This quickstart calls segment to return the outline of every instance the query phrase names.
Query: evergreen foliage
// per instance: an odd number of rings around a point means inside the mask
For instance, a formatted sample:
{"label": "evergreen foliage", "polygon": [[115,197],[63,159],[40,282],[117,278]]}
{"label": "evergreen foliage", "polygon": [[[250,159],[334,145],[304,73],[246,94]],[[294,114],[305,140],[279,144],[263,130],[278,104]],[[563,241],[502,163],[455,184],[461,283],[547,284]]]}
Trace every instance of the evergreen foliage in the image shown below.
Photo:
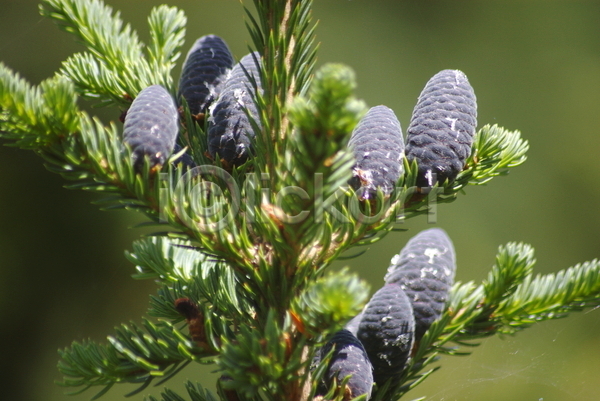
{"label": "evergreen foliage", "polygon": [[[160,384],[191,362],[213,364],[220,373],[217,395],[189,381],[185,398],[166,388],[161,400],[312,400],[324,378],[333,352],[325,353],[313,365],[314,355],[368,303],[369,285],[347,270],[332,272],[326,268],[345,251],[357,245],[373,243],[395,228],[395,223],[427,213],[432,202],[452,202],[469,185],[482,185],[525,161],[528,145],[518,132],[486,124],[474,134],[472,147],[458,176],[433,187],[416,188],[419,165],[404,158],[395,191],[378,190],[374,199],[361,200],[348,185],[355,159],[346,145],[354,128],[367,111],[366,104],[354,96],[355,76],[349,67],[330,63],[315,71],[316,50],[310,0],[254,0],[254,10],[247,9],[247,25],[260,61],[260,90],[253,93],[257,114],[248,118],[255,133],[253,157],[243,164],[224,170],[219,160],[207,159],[206,125],[199,124],[185,105],[181,114],[178,140],[199,167],[188,171],[168,162],[159,171],[146,160],[138,169],[133,167],[130,149],[123,145],[123,129],[115,123],[106,124],[78,108],[77,98],[92,98],[100,104],[125,110],[145,87],[161,84],[173,96],[177,91],[172,71],[184,43],[186,19],[183,11],[163,5],[152,10],[149,19],[151,43],[143,44],[130,26],[100,0],[43,0],[39,10],[83,43],[88,49],[67,59],[56,75],[34,87],[0,62],[0,136],[14,146],[32,150],[42,157],[48,169],[71,181],[68,187],[105,193],[101,207],[142,211],[164,231],[135,242],[126,256],[137,268],[136,279],[154,279],[160,287],[151,300],[147,320],[118,327],[106,343],[76,342],[60,352],[59,368],[65,377],[62,385],[82,391],[99,386],[98,398],[116,383],[138,383],[138,393],[155,380]],[[438,369],[429,367],[442,355],[465,355],[463,348],[475,346],[479,339],[499,333],[514,333],[540,321],[554,319],[600,304],[600,261],[587,262],[553,274],[533,276],[533,250],[529,245],[512,243],[500,247],[490,274],[483,283],[454,283],[443,313],[416,344],[400,377],[374,386],[371,400],[398,399]],[[329,389],[324,399],[347,400],[348,376]],[[247,74],[254,88],[257,80]]]}

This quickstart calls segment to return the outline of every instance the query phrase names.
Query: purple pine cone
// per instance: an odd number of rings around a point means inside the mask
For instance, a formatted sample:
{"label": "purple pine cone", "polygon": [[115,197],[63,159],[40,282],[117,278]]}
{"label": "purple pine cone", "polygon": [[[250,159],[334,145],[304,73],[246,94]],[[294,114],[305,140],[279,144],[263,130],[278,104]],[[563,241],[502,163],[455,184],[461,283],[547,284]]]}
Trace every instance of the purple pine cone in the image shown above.
{"label": "purple pine cone", "polygon": [[411,304],[407,296],[398,284],[387,284],[375,293],[364,309],[362,318],[359,325],[357,336],[365,348],[374,369],[374,381],[380,385],[391,378],[400,376],[409,357],[413,344],[415,323]]}
{"label": "purple pine cone", "polygon": [[227,45],[221,38],[215,35],[207,35],[198,39],[189,51],[183,65],[181,77],[179,81],[178,98],[182,97],[187,101],[191,114],[205,113],[209,106],[219,95],[229,72],[233,66],[233,58]]}
{"label": "purple pine cone", "polygon": [[319,352],[319,360],[328,354],[334,346],[334,351],[324,378],[324,386],[320,387],[318,392],[322,395],[326,394],[330,389],[335,378],[339,384],[347,375],[352,375],[347,384],[346,393],[349,399],[365,394],[367,395],[366,399],[370,400],[373,383],[373,368],[365,350],[361,342],[351,333],[348,330],[342,329],[335,334],[329,341]]}
{"label": "purple pine cone", "polygon": [[436,182],[453,181],[464,166],[466,160],[470,154],[477,123],[477,108],[475,94],[465,74],[458,70],[443,70],[435,75],[430,79],[421,93],[413,112],[410,124],[407,131],[406,158],[411,162],[416,158],[419,168],[419,173],[417,179],[417,186],[422,187],[433,186]]}
{"label": "purple pine cone", "polygon": [[139,171],[144,162],[144,156],[148,156],[151,166],[164,165],[173,150],[178,132],[178,112],[172,97],[166,89],[159,85],[152,85],[142,90],[134,100],[125,117],[123,137],[123,142],[131,147],[133,153],[132,157],[135,168]]}
{"label": "purple pine cone", "polygon": [[249,114],[256,123],[260,123],[257,108],[254,101],[255,89],[249,76],[253,77],[259,91],[261,90],[260,73],[260,55],[255,52],[247,55],[241,59],[239,63],[234,66],[220,96],[211,108],[211,115],[209,119],[208,140],[209,153],[214,158],[218,157],[231,164],[236,165],[242,164],[250,157],[251,145],[251,140],[256,137],[248,116]]}
{"label": "purple pine cone", "polygon": [[456,267],[456,261],[454,247],[446,232],[438,228],[433,228],[421,232],[409,240],[400,253],[392,258],[391,264],[385,277],[386,284],[396,283],[404,290],[411,302],[415,320],[415,341],[419,341],[433,322],[439,318],[442,313],[448,297],[448,292],[453,283]]}
{"label": "purple pine cone", "polygon": [[380,105],[370,109],[357,125],[353,132],[348,145],[353,151],[356,163],[353,169],[354,176],[350,181],[350,185],[356,190],[362,189],[362,197],[366,199],[376,196],[377,188],[381,188],[385,195],[389,195],[393,190],[400,176],[403,172],[404,143],[400,123],[392,110],[386,106]]}

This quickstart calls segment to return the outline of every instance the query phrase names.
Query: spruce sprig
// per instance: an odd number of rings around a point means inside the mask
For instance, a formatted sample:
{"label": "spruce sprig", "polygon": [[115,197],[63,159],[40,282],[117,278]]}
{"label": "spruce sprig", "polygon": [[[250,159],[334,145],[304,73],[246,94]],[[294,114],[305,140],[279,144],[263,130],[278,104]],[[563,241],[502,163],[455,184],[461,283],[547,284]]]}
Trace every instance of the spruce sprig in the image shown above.
{"label": "spruce sprig", "polygon": [[43,81],[38,87],[30,84],[2,63],[0,63],[0,110],[2,118],[0,122],[2,137],[14,141],[14,145],[22,148],[45,152],[63,160],[68,163],[62,149],[58,149],[69,133],[74,132],[78,129],[78,109],[76,105],[76,96],[71,82],[64,78],[56,77]]}
{"label": "spruce sprig", "polygon": [[168,379],[192,361],[200,361],[201,357],[211,356],[212,353],[197,347],[184,333],[166,321],[152,322],[144,319],[142,328],[133,323],[116,328],[116,334],[108,337],[109,344],[101,345],[88,341],[80,343],[74,342],[70,348],[60,351],[61,360],[58,367],[65,377],[61,385],[68,387],[83,387],[73,394],[82,392],[93,386],[102,386],[106,387],[95,397],[102,395],[116,383],[127,383],[142,384],[131,395],[141,391],[157,378]]}
{"label": "spruce sprig", "polygon": [[[313,361],[316,350],[341,326],[360,311],[367,298],[368,285],[347,271],[325,274],[330,263],[351,247],[376,241],[395,228],[393,223],[428,212],[431,201],[452,202],[467,185],[481,185],[525,161],[528,144],[517,131],[486,125],[477,132],[469,159],[455,181],[428,189],[415,188],[418,165],[405,160],[397,190],[387,200],[381,190],[376,202],[361,202],[347,186],[353,160],[346,146],[350,133],[367,108],[353,93],[356,85],[354,74],[347,66],[329,64],[314,72],[316,50],[310,0],[254,0],[255,12],[247,9],[248,27],[255,48],[261,55],[261,79],[263,91],[257,94],[258,121],[252,122],[256,132],[255,157],[247,164],[226,172],[219,163],[203,156],[205,128],[192,119],[184,104],[184,122],[179,144],[189,146],[201,168],[188,173],[170,164],[156,174],[147,164],[137,173],[130,162],[130,150],[122,145],[120,128],[114,123],[107,125],[77,108],[77,96],[99,100],[100,104],[125,108],[142,88],[158,83],[175,93],[171,74],[184,40],[186,19],[182,11],[165,5],[153,9],[149,18],[151,42],[147,48],[113,10],[98,0],[43,0],[40,10],[82,41],[88,50],[66,59],[59,74],[34,87],[0,62],[0,136],[17,146],[37,152],[49,168],[72,182],[69,187],[110,194],[99,202],[103,208],[143,211],[152,222],[168,226],[169,234],[137,240],[127,257],[137,267],[136,279],[156,279],[161,287],[151,299],[148,314],[158,321],[143,320],[141,327],[133,323],[117,328],[105,346],[87,341],[61,351],[60,369],[67,387],[103,386],[102,395],[116,382],[138,383],[140,392],[156,378],[168,379],[190,362],[215,363],[222,375],[217,384],[221,400],[311,399],[329,360]],[[498,333],[514,333],[536,322],[565,316],[570,312],[598,305],[600,297],[599,261],[588,262],[554,274],[533,276],[533,249],[527,245],[511,243],[500,249],[488,278],[480,286],[472,282],[453,286],[446,312],[426,332],[401,378],[375,389],[373,400],[397,399],[436,371],[430,365],[442,355],[462,355],[480,339]],[[214,400],[218,397],[189,381],[186,388],[192,400]],[[199,317],[193,322],[176,307],[178,301],[195,305]],[[347,398],[340,389],[330,389],[328,396],[339,401]],[[163,401],[183,400],[181,396],[165,389]],[[289,221],[307,210],[310,218]],[[202,333],[202,340],[194,340],[192,331]]]}
{"label": "spruce sprig", "polygon": [[520,243],[510,243],[499,248],[495,263],[489,277],[480,286],[472,282],[455,284],[452,289],[445,313],[431,325],[419,344],[415,354],[400,379],[385,384],[374,393],[373,400],[399,399],[441,367],[429,366],[438,361],[442,355],[465,356],[471,353],[470,348],[476,347],[481,339],[500,333],[505,334],[513,334],[540,321],[567,317],[569,313],[598,305],[600,301],[599,283],[600,261],[596,260],[577,265],[554,274],[538,275],[534,278],[532,268],[534,264],[533,250],[529,245]]}
{"label": "spruce sprig", "polygon": [[151,70],[160,76],[170,79],[164,85],[169,88],[173,86],[172,77],[171,72],[180,56],[180,50],[185,40],[185,30],[187,19],[183,11],[174,7],[170,7],[163,5],[153,8],[148,19],[151,37],[151,42],[148,48],[148,56]]}
{"label": "spruce sprig", "polygon": [[124,107],[144,88],[153,84],[160,84],[167,88],[172,88],[171,70],[180,54],[179,50],[184,41],[186,19],[183,12],[173,7],[161,6],[152,10],[149,20],[152,42],[148,49],[148,59],[143,52],[144,45],[129,24],[124,25],[119,13],[113,13],[112,8],[97,0],[44,0],[40,6],[40,13],[55,20],[62,29],[77,36],[88,49],[88,52],[79,53],[67,60],[64,64],[61,72],[74,82],[81,94],[85,97],[100,100],[101,104],[114,104]]}
{"label": "spruce sprig", "polygon": [[[215,396],[209,391],[205,389],[200,385],[196,383],[192,383],[191,381],[186,381],[185,386],[186,390],[189,396],[191,401],[217,401],[220,399]],[[185,401],[186,399],[180,396],[172,390],[166,389],[161,395],[160,401]],[[159,401],[156,397],[150,396],[147,400],[154,401]]]}
{"label": "spruce sprig", "polygon": [[257,146],[265,151],[259,154],[261,170],[269,174],[271,188],[277,188],[281,183],[282,164],[286,141],[292,133],[286,110],[293,98],[307,88],[310,81],[316,58],[316,48],[314,44],[314,28],[311,19],[312,0],[253,0],[256,16],[249,8],[245,7],[248,20],[246,24],[256,50],[262,55],[263,67],[261,71],[263,94],[258,96],[257,102],[261,111],[261,122],[263,128],[256,137]]}

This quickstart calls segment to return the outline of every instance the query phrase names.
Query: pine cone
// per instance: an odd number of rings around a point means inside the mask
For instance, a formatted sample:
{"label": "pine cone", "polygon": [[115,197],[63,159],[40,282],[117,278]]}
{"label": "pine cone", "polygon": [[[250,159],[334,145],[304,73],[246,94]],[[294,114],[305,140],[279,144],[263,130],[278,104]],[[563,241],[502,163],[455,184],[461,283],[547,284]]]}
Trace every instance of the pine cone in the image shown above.
{"label": "pine cone", "polygon": [[134,100],[125,117],[123,137],[123,142],[131,147],[133,153],[132,157],[135,168],[138,172],[143,164],[145,155],[149,157],[151,167],[164,165],[173,150],[178,132],[178,113],[173,99],[167,90],[159,85],[153,85],[142,90]]}
{"label": "pine cone", "polygon": [[350,185],[356,190],[362,189],[362,197],[366,199],[376,196],[377,188],[381,188],[385,195],[390,195],[403,171],[402,159],[404,155],[404,142],[400,124],[392,109],[382,105],[371,108],[354,129],[348,145],[353,151],[356,161],[353,170],[354,177],[350,181]]}
{"label": "pine cone", "polygon": [[191,114],[196,115],[206,112],[211,103],[219,96],[229,73],[233,65],[233,58],[227,45],[221,38],[215,35],[208,35],[202,37],[197,40],[189,51],[183,65],[181,77],[179,81],[178,99],[182,97],[185,99],[189,107]]}
{"label": "pine cone", "polygon": [[357,336],[362,343],[374,368],[374,381],[380,385],[391,378],[400,376],[408,359],[413,344],[415,323],[411,304],[407,296],[398,284],[386,284],[374,294],[364,309],[362,318],[359,325]]}
{"label": "pine cone", "polygon": [[351,399],[367,393],[366,399],[370,400],[373,383],[373,368],[365,350],[361,342],[348,330],[342,329],[336,333],[322,349],[318,353],[320,359],[329,353],[332,347],[335,347],[327,370],[325,374],[323,386],[317,391],[321,395],[325,395],[330,389],[335,378],[339,384],[347,375],[352,375],[347,384],[344,399]]}
{"label": "pine cone", "polygon": [[417,186],[422,187],[433,186],[436,182],[453,181],[464,166],[466,160],[470,154],[477,123],[477,108],[475,94],[465,74],[458,70],[443,70],[430,79],[421,93],[413,112],[410,124],[407,131],[406,158],[411,162],[416,159],[418,163],[419,171],[417,179]]}
{"label": "pine cone", "polygon": [[415,320],[415,341],[419,341],[432,323],[440,317],[448,297],[448,292],[453,283],[456,267],[456,261],[454,247],[449,237],[442,229],[432,228],[421,232],[409,240],[400,253],[392,258],[391,264],[385,277],[385,282],[389,284],[398,284],[404,291],[412,304]]}
{"label": "pine cone", "polygon": [[214,158],[219,157],[229,164],[238,165],[243,164],[251,154],[251,142],[255,134],[249,119],[248,114],[259,124],[257,107],[254,101],[255,89],[249,76],[253,77],[260,92],[261,83],[259,70],[260,56],[256,51],[245,56],[234,67],[229,78],[226,82],[222,92],[211,111],[211,116],[209,120],[208,141],[209,153]]}

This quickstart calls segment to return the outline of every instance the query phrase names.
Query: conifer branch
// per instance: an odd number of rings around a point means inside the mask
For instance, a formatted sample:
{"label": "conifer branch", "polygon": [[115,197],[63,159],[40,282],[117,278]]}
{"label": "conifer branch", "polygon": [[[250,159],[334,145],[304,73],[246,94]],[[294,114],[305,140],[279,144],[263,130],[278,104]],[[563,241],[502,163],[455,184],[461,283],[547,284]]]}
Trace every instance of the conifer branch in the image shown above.
{"label": "conifer branch", "polygon": [[[187,381],[185,384],[186,390],[189,396],[191,401],[218,401],[219,399],[208,390],[203,388],[201,385]],[[160,401],[184,401],[187,400],[177,394],[173,391],[168,389],[166,389],[161,395]],[[156,397],[150,396],[147,400],[155,401],[159,401]]]}
{"label": "conifer branch", "polygon": [[275,189],[279,183],[286,140],[291,134],[291,128],[286,110],[294,96],[308,86],[316,58],[316,50],[314,46],[314,29],[311,25],[310,16],[312,1],[284,0],[254,0],[257,18],[246,8],[249,23],[246,24],[257,50],[263,55],[263,65],[261,80],[264,92],[257,100],[260,106],[263,130],[257,137],[257,145],[265,152],[261,152],[264,159],[262,165],[270,175],[271,187]]}
{"label": "conifer branch", "polygon": [[192,361],[200,362],[202,357],[210,356],[211,353],[199,348],[185,335],[171,324],[165,321],[154,323],[144,319],[143,329],[134,324],[124,325],[116,329],[116,334],[108,338],[109,344],[101,345],[88,341],[81,343],[74,342],[70,348],[60,351],[61,361],[58,366],[65,378],[61,385],[71,387],[83,387],[80,392],[85,390],[92,386],[106,386],[99,396],[116,383],[137,383],[142,385],[134,393],[141,391],[156,378],[169,378],[185,365]]}
{"label": "conifer branch", "polygon": [[[433,323],[422,339],[413,358],[399,381],[390,383],[378,390],[373,400],[398,399],[432,374],[440,366],[427,370],[429,365],[439,360],[441,355],[466,356],[471,351],[461,351],[458,347],[473,347],[479,345],[477,341],[498,333],[513,334],[539,321],[566,317],[568,313],[596,306],[600,303],[600,261],[596,260],[575,266],[555,274],[539,275],[533,278],[532,269],[534,262],[532,248],[525,244],[511,243],[500,247],[490,277],[481,285],[477,286],[471,282],[463,284],[457,282],[451,291],[446,311],[439,320]],[[458,346],[450,346],[453,342]]]}
{"label": "conifer branch", "polygon": [[536,322],[546,320],[566,317],[569,312],[582,310],[586,308],[595,307],[600,304],[600,261],[595,260],[583,263],[554,274],[540,275],[533,278],[529,275],[511,296],[500,303],[497,312],[502,318],[504,331],[510,333],[529,326]]}
{"label": "conifer branch", "polygon": [[[176,321],[180,319],[180,315],[175,309],[175,300],[179,298],[189,298],[198,303],[205,304],[217,321],[227,324],[232,322],[236,325],[251,323],[253,319],[253,303],[247,298],[248,294],[240,288],[239,277],[229,265],[219,260],[214,259],[192,246],[192,242],[181,240],[169,239],[165,237],[151,237],[136,241],[133,246],[133,252],[126,253],[127,258],[136,265],[138,273],[133,276],[137,279],[158,279],[164,284],[157,297],[152,297],[152,307],[148,313],[152,316],[171,319]],[[216,338],[225,332],[217,332]]]}
{"label": "conifer branch", "polygon": [[144,44],[139,41],[137,34],[128,24],[124,25],[118,12],[114,14],[112,9],[99,0],[44,0],[40,6],[42,15],[52,18],[66,31],[74,34],[89,48],[89,53],[80,53],[68,59],[63,65],[62,72],[74,82],[83,96],[91,98],[98,98],[104,104],[114,104],[124,107],[143,89],[153,84],[159,84],[169,88],[173,87],[170,72],[179,56],[179,49],[183,43],[186,19],[183,13],[175,8],[163,6],[154,9],[149,19],[152,41],[149,51],[149,61],[145,57],[143,51]]}
{"label": "conifer branch", "polygon": [[[144,212],[154,223],[170,225],[170,236],[156,236],[136,241],[126,256],[137,268],[136,279],[156,279],[161,287],[151,299],[148,314],[160,320],[120,326],[105,346],[87,341],[61,351],[60,369],[68,387],[104,386],[98,397],[116,383],[138,383],[140,392],[156,378],[168,379],[189,362],[216,363],[223,373],[218,385],[220,399],[239,400],[312,399],[325,377],[333,353],[319,350],[347,320],[359,314],[367,299],[368,285],[345,271],[324,275],[329,264],[352,246],[375,242],[394,229],[394,223],[429,212],[433,202],[452,202],[467,185],[482,185],[525,161],[528,144],[517,131],[486,125],[475,133],[469,156],[456,157],[465,167],[450,180],[427,187],[416,187],[420,175],[417,159],[403,159],[395,191],[389,193],[378,187],[375,198],[362,199],[348,185],[354,161],[347,139],[367,109],[364,103],[354,97],[355,77],[350,67],[328,64],[313,74],[316,52],[310,0],[254,0],[256,12],[247,11],[249,33],[260,56],[260,81],[243,68],[255,95],[256,117],[244,110],[256,135],[253,159],[241,166],[225,166],[207,155],[206,128],[184,103],[180,145],[188,146],[200,167],[189,171],[174,162],[185,150],[158,168],[147,159],[137,168],[116,124],[107,125],[77,109],[77,94],[125,109],[142,89],[158,83],[174,94],[171,71],[178,58],[185,34],[186,16],[176,8],[161,6],[152,10],[149,20],[151,41],[146,50],[133,29],[100,0],[42,0],[41,12],[78,37],[89,50],[65,60],[59,75],[33,87],[0,62],[0,136],[41,155],[49,169],[74,183],[68,187],[107,193],[111,196],[98,202],[106,209],[122,208]],[[569,313],[600,304],[600,261],[594,260],[557,273],[533,277],[534,253],[529,245],[512,243],[500,248],[489,276],[482,284],[455,284],[440,318],[423,335],[401,377],[375,386],[373,400],[397,399],[427,378],[438,368],[429,366],[442,355],[466,355],[462,348],[476,346],[479,339],[498,333],[514,333],[539,321],[563,317]],[[323,397],[346,401],[351,376],[338,375]],[[195,401],[212,401],[218,398],[198,385],[187,382],[188,396]],[[166,389],[162,401],[184,400],[178,394]],[[457,72],[442,71],[444,78]]]}
{"label": "conifer branch", "polygon": [[522,139],[519,131],[509,131],[497,125],[485,125],[478,132],[474,139],[473,150],[467,162],[467,167],[464,172],[459,175],[455,188],[459,187],[464,187],[464,183],[467,178],[470,185],[479,185],[484,184],[494,177],[499,175],[503,175],[508,172],[508,168],[518,166],[525,162],[526,158],[526,153],[529,148],[528,142]]}
{"label": "conifer branch", "polygon": [[39,87],[32,86],[2,63],[0,63],[0,109],[2,117],[0,128],[2,137],[16,141],[15,145],[25,149],[42,150],[59,158],[65,159],[64,150],[56,148],[70,132],[74,131],[78,128],[76,98],[72,84],[66,79],[59,77],[55,77],[42,82]]}
{"label": "conifer branch", "polygon": [[[192,186],[186,186],[182,178],[183,172],[170,166],[164,175],[154,176],[150,174],[150,167],[146,165],[141,174],[136,174],[132,165],[130,153],[122,144],[115,124],[108,127],[78,110],[75,104],[75,95],[72,84],[63,77],[57,77],[45,82],[38,88],[29,85],[1,64],[0,69],[0,95],[3,118],[0,122],[3,137],[15,140],[18,146],[36,150],[46,161],[49,169],[76,183],[69,187],[96,191],[116,193],[120,196],[104,199],[105,208],[125,208],[141,211],[156,222],[162,217],[172,225],[185,231],[191,237],[211,246],[208,250],[223,255],[239,255],[239,252],[231,252],[229,237],[223,237],[224,233],[198,232],[197,223],[184,219],[189,214],[181,213],[181,205],[195,204],[193,199],[197,199]],[[165,190],[169,199],[162,204],[161,193]],[[234,262],[243,263],[244,259],[234,257]],[[222,198],[223,205],[227,208],[229,201]],[[179,196],[171,195],[179,191]]]}
{"label": "conifer branch", "polygon": [[[180,56],[180,50],[185,40],[185,30],[187,19],[183,12],[174,7],[169,7],[165,5],[158,6],[160,7],[153,8],[148,20],[150,29],[151,39],[151,43],[148,49],[148,53],[151,69],[161,76],[171,78],[171,71],[174,67],[176,62]],[[172,87],[172,81],[170,80],[163,85],[168,88]]]}

